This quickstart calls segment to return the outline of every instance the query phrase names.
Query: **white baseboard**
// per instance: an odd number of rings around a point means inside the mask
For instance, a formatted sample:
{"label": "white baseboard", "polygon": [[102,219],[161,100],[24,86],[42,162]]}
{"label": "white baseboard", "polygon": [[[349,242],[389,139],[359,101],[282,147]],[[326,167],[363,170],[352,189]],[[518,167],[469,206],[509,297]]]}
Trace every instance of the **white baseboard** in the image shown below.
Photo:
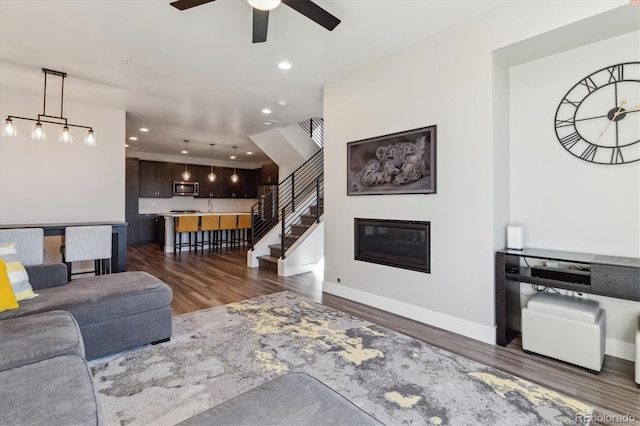
{"label": "white baseboard", "polygon": [[[361,303],[449,331],[487,343],[495,345],[495,327],[489,327],[451,316],[387,298],[325,281],[323,281],[323,291],[341,297]],[[611,356],[631,361],[635,361],[635,344],[608,338],[606,338],[605,354]]]}
{"label": "white baseboard", "polygon": [[469,321],[419,307],[380,296],[325,281],[323,281],[323,291],[341,297],[371,306],[377,308],[458,334],[491,344],[495,344],[495,326],[485,326]]}
{"label": "white baseboard", "polygon": [[631,361],[635,361],[635,344],[609,338],[606,338],[605,343],[605,354],[615,357]]}

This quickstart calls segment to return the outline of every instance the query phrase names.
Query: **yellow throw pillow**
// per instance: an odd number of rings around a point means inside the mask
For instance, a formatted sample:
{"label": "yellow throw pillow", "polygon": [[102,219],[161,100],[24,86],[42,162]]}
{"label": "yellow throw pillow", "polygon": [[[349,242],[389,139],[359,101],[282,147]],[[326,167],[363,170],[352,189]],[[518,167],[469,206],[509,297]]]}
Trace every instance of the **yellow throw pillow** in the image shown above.
{"label": "yellow throw pillow", "polygon": [[8,276],[5,262],[0,257],[0,312],[18,308],[19,305],[15,296]]}
{"label": "yellow throw pillow", "polygon": [[0,256],[6,265],[7,273],[15,296],[18,301],[29,299],[35,297],[36,295],[33,291],[25,267],[19,259],[14,243],[0,245]]}

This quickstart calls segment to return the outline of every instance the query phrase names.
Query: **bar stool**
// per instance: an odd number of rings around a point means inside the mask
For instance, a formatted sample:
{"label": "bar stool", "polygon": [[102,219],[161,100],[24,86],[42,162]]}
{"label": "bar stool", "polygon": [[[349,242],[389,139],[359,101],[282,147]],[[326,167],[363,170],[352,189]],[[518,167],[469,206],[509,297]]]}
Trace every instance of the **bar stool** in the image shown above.
{"label": "bar stool", "polygon": [[252,226],[251,219],[251,214],[239,214],[238,217],[238,221],[237,228],[240,234],[238,238],[244,244],[246,244],[248,240],[248,230],[250,230]]}
{"label": "bar stool", "polygon": [[219,244],[220,215],[204,215],[201,217],[200,230],[202,233],[202,240],[200,244],[202,249],[204,250],[204,233],[207,232],[208,234],[208,245],[210,250]]}
{"label": "bar stool", "polygon": [[[65,227],[64,243],[61,247],[61,252],[63,256],[62,262],[67,264],[68,281],[70,281],[73,275],[92,273],[96,275],[111,274],[112,240],[112,227],[109,225],[102,225],[98,226],[87,226]],[[72,273],[72,262],[87,261],[94,260],[94,270],[75,273]]]}
{"label": "bar stool", "polygon": [[[181,251],[182,247],[189,246],[189,252],[191,252],[192,245],[197,253],[198,242],[197,239],[197,234],[199,227],[199,216],[193,215],[191,216],[180,216],[174,217],[174,255]],[[189,240],[188,243],[182,243],[182,237],[183,233],[188,233]],[[192,244],[191,234],[195,232],[195,244]]]}
{"label": "bar stool", "polygon": [[220,218],[220,231],[227,231],[225,236],[227,247],[231,244],[232,246],[235,245],[235,234],[237,226],[238,215],[228,214],[223,214]]}

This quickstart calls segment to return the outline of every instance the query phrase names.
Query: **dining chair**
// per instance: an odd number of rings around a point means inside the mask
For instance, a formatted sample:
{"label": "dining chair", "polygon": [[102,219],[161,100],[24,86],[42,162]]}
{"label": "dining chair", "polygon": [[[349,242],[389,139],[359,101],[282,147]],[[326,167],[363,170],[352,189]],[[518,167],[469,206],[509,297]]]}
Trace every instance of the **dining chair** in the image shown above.
{"label": "dining chair", "polygon": [[[73,275],[92,273],[96,275],[101,275],[111,273],[112,239],[112,227],[109,225],[100,225],[98,226],[74,226],[65,228],[64,241],[61,250],[63,257],[62,261],[67,264],[68,274],[68,280],[70,281]],[[88,261],[94,260],[94,269],[91,271],[72,272],[72,264],[75,262]]]}

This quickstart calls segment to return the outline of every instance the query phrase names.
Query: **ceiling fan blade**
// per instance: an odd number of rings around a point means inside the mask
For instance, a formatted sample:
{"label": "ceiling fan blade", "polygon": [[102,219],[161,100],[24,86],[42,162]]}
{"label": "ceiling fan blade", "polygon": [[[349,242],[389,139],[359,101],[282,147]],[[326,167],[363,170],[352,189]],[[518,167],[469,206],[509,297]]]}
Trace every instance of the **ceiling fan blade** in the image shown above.
{"label": "ceiling fan blade", "polygon": [[184,10],[204,4],[215,1],[216,0],[178,0],[171,3],[169,4],[172,6],[180,10]]}
{"label": "ceiling fan blade", "polygon": [[341,22],[340,20],[314,3],[310,0],[282,0],[283,3],[320,25],[331,31]]}
{"label": "ceiling fan blade", "polygon": [[253,11],[253,43],[257,43],[266,42],[268,25],[269,11],[258,10],[254,8]]}

